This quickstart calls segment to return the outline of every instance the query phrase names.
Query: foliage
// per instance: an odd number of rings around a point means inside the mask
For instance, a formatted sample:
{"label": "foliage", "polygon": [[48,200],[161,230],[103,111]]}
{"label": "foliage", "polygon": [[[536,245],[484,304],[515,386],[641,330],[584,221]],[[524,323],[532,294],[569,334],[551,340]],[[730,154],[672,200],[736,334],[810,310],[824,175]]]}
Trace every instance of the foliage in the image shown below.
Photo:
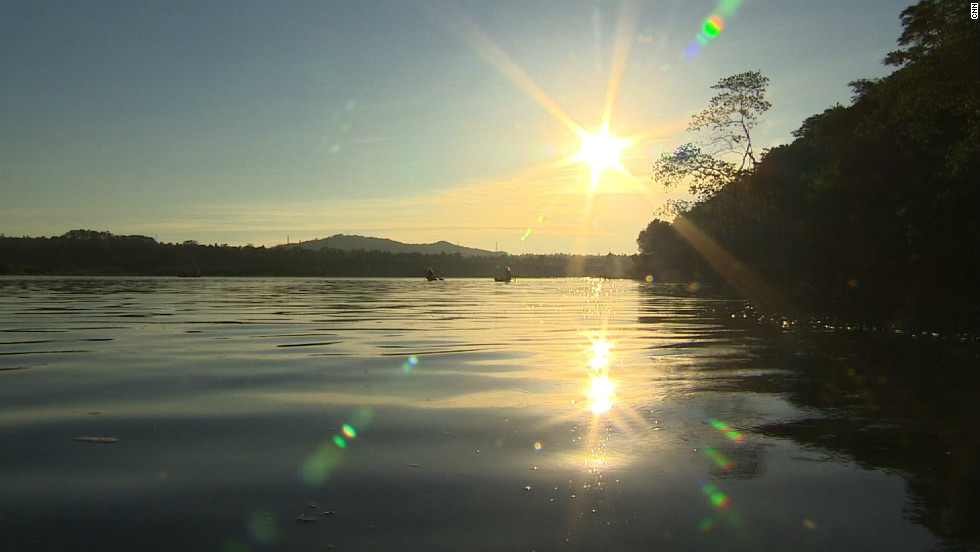
{"label": "foliage", "polygon": [[[898,68],[884,79],[851,82],[854,96],[851,106],[838,105],[805,119],[791,144],[771,149],[751,170],[702,188],[712,193],[684,214],[684,219],[777,289],[799,313],[831,314],[852,320],[898,327],[980,329],[980,296],[975,285],[980,279],[980,189],[975,178],[980,172],[980,48],[980,26],[971,24],[960,3],[948,0],[924,0],[902,12],[902,47],[884,60]],[[659,226],[646,228],[637,239],[645,260],[661,264],[646,271],[679,274],[681,279],[722,280],[724,275],[704,271],[704,263],[677,248],[693,248]],[[693,179],[695,163],[673,159],[679,173]]]}
{"label": "foliage", "polygon": [[710,130],[708,145],[716,153],[738,153],[742,155],[739,171],[753,167],[757,163],[751,141],[750,130],[756,126],[759,116],[771,107],[771,103],[765,99],[769,79],[762,75],[760,71],[748,71],[721,79],[712,89],[721,90],[709,102],[708,107],[693,117],[688,130],[693,131]]}
{"label": "foliage", "polygon": [[683,181],[688,183],[690,193],[696,197],[706,199],[734,180],[736,173],[734,169],[734,164],[724,161],[704,152],[696,145],[689,143],[680,146],[672,152],[664,152],[654,167],[654,179],[662,183],[668,189],[674,187]]}
{"label": "foliage", "polygon": [[[687,130],[691,132],[702,132],[704,148],[689,142],[680,146],[672,152],[664,152],[654,165],[654,179],[669,189],[683,183],[688,183],[690,193],[700,201],[713,197],[722,189],[734,182],[757,163],[750,132],[757,124],[759,116],[771,107],[771,103],[764,98],[769,80],[758,71],[749,71],[724,78],[710,88],[721,91],[710,99],[708,107],[693,117]],[[737,165],[722,158],[731,154],[741,155],[741,163]]]}

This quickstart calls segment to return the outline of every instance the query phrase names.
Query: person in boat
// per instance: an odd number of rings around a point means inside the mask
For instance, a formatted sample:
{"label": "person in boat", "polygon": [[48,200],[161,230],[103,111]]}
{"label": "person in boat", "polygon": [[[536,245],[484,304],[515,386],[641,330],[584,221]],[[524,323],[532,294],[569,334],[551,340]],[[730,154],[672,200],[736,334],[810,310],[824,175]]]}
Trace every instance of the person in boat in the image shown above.
{"label": "person in boat", "polygon": [[509,266],[505,266],[502,275],[499,277],[495,278],[496,281],[507,282],[511,281],[512,275],[511,269]]}
{"label": "person in boat", "polygon": [[438,279],[438,278],[435,274],[433,268],[429,267],[426,271],[426,279],[429,281],[433,281]]}

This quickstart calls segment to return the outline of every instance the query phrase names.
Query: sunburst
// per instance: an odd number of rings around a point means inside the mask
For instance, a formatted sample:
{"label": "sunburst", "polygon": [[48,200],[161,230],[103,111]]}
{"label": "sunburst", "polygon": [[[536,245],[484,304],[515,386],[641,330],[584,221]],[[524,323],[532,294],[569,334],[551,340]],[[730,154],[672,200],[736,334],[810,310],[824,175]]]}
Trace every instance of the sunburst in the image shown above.
{"label": "sunburst", "polygon": [[574,161],[584,162],[590,167],[591,177],[591,189],[595,189],[601,174],[604,170],[613,169],[625,173],[620,157],[623,150],[630,145],[631,140],[627,138],[616,138],[609,133],[608,125],[606,122],[597,133],[591,134],[580,130],[578,133],[581,140],[581,145],[577,154],[573,157]]}

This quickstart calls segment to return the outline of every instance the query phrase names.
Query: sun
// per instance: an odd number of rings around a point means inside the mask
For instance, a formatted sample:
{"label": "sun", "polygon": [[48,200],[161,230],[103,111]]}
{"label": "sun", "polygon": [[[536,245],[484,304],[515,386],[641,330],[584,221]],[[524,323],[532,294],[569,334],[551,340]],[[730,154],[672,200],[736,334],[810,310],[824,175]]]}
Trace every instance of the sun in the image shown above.
{"label": "sun", "polygon": [[579,131],[581,142],[580,148],[573,160],[586,163],[590,167],[592,184],[594,188],[602,171],[608,169],[614,169],[621,172],[625,170],[621,164],[620,157],[622,150],[629,146],[631,140],[624,138],[616,138],[609,134],[608,124],[604,124],[597,133],[591,134],[584,131]]}

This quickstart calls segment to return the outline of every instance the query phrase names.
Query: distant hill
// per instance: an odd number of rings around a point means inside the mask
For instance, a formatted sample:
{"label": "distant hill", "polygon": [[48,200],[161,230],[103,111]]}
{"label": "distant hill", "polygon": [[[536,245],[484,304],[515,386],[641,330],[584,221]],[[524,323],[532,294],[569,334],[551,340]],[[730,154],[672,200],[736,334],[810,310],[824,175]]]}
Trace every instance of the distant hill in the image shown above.
{"label": "distant hill", "polygon": [[310,249],[316,251],[324,248],[348,251],[358,250],[371,251],[379,251],[391,253],[417,253],[429,255],[448,254],[459,254],[466,257],[481,256],[506,255],[505,252],[494,252],[486,250],[460,246],[444,241],[427,244],[408,244],[389,239],[339,234],[330,237],[291,244],[279,247]]}
{"label": "distant hill", "polygon": [[[620,255],[591,256],[558,254],[546,255],[523,254],[514,256],[471,248],[458,247],[447,242],[417,245],[373,238],[342,236],[269,248],[252,246],[202,245],[192,239],[179,243],[160,243],[150,236],[117,236],[107,231],[73,230],[64,235],[50,238],[10,237],[0,234],[0,275],[132,276],[345,277],[401,277],[422,278],[428,266],[447,278],[481,278],[489,280],[509,265],[516,278],[569,277],[637,278],[650,272],[639,272],[635,257]],[[336,247],[359,248],[361,250],[343,250]]]}

